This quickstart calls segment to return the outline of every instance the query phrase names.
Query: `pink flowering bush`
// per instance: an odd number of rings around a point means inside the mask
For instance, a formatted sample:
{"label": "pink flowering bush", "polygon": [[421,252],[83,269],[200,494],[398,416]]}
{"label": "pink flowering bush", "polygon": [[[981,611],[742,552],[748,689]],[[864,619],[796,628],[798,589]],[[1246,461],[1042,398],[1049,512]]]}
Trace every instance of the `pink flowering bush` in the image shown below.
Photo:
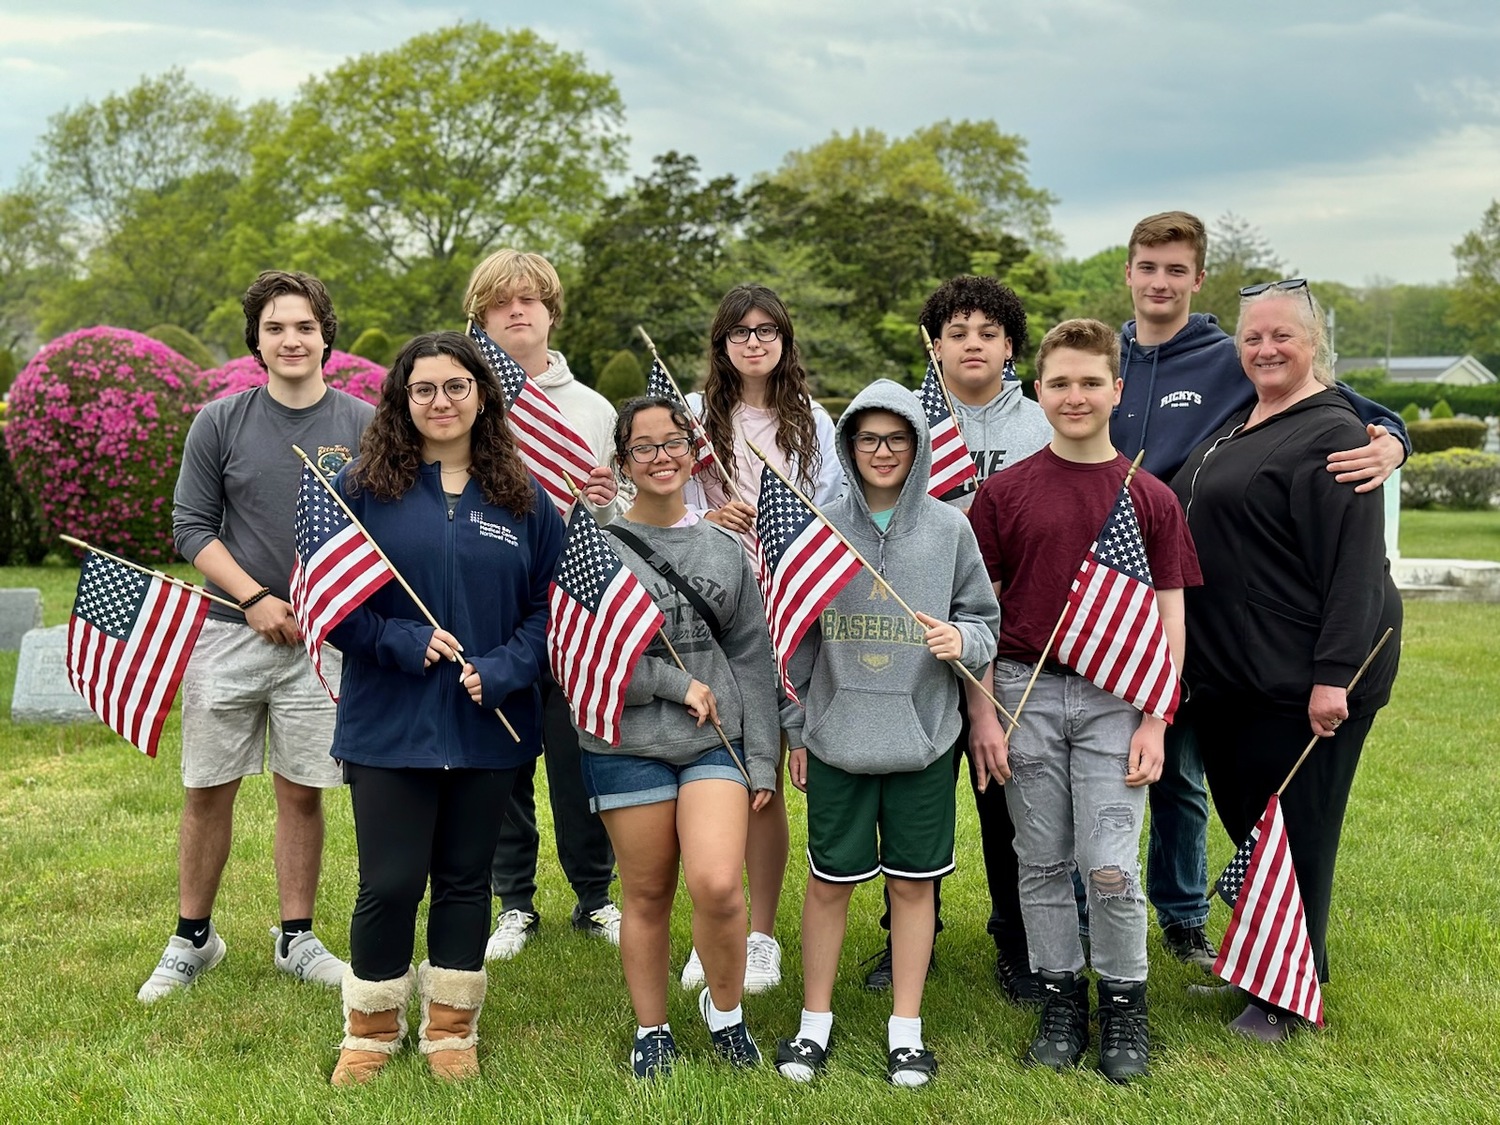
{"label": "pink flowering bush", "polygon": [[143,334],[109,327],[95,327],[72,332],[45,345],[18,376],[11,390],[4,436],[18,482],[38,509],[49,538],[66,533],[113,552],[148,563],[172,560],[171,499],[183,445],[194,407],[196,366],[177,353]]}
{"label": "pink flowering bush", "polygon": [[[380,385],[387,370],[367,359],[334,349],[324,367],[324,376],[327,384],[372,404],[378,404]],[[203,371],[198,377],[199,394],[204,402],[220,398],[267,383],[267,374],[250,355],[233,360],[221,367]]]}

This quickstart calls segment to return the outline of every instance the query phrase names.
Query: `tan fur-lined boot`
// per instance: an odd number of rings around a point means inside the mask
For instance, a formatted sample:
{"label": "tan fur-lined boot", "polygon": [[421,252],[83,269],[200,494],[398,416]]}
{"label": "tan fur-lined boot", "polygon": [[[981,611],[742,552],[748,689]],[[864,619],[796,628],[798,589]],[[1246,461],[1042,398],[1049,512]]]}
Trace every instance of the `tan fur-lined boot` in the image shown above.
{"label": "tan fur-lined boot", "polygon": [[478,1076],[477,1049],[477,1026],[488,979],[484,970],[470,971],[436,968],[425,960],[418,969],[418,988],[421,999],[422,1015],[419,1031],[419,1048],[426,1057],[433,1076],[446,1080],[459,1080]]}
{"label": "tan fur-lined boot", "polygon": [[352,968],[346,968],[342,980],[345,1036],[341,1044],[340,1056],[331,1078],[332,1086],[348,1086],[361,1084],[374,1077],[398,1050],[407,1032],[406,1009],[417,975],[410,967],[402,977],[385,981],[368,981],[355,977]]}

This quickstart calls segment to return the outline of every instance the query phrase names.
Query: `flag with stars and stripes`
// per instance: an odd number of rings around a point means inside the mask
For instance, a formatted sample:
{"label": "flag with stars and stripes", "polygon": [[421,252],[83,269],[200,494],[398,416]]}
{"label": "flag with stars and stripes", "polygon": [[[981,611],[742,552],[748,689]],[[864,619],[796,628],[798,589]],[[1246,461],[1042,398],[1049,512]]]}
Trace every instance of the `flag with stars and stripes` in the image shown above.
{"label": "flag with stars and stripes", "polygon": [[755,523],[759,544],[758,573],[781,680],[789,698],[800,703],[788,676],[788,664],[803,636],[825,607],[854,576],[862,565],[857,555],[838,537],[829,524],[809,507],[768,464],[762,469],[761,488]]}
{"label": "flag with stars and stripes", "polygon": [[91,552],[85,556],[67,636],[66,664],[69,682],[106,725],[151,757],[155,757],[163,723],[173,704],[183,674],[210,605],[206,596]]}
{"label": "flag with stars and stripes", "polygon": [[1073,582],[1058,635],[1057,658],[1096,684],[1144,712],[1170,722],[1179,701],[1179,681],[1159,614],[1145,547],[1128,487],[1123,484],[1114,505]]}
{"label": "flag with stars and stripes", "polygon": [[377,589],[394,577],[394,573],[361,526],[348,515],[323,481],[304,464],[294,518],[295,561],[290,581],[290,600],[302,638],[319,679],[335,702],[338,697],[324,677],[320,651],[330,631]]}
{"label": "flag with stars and stripes", "polygon": [[697,474],[714,460],[714,450],[702,422],[691,410],[676,384],[659,359],[654,357],[647,379],[646,392],[648,396],[664,398],[678,404],[687,417],[690,427],[694,459],[692,473]]}
{"label": "flag with stars and stripes", "polygon": [[1258,822],[1246,840],[1239,848],[1215,883],[1215,891],[1226,904],[1232,908],[1237,905],[1260,834],[1260,826]]}
{"label": "flag with stars and stripes", "polygon": [[1278,795],[1272,795],[1250,838],[1252,854],[1243,877],[1243,891],[1239,895],[1212,972],[1266,1002],[1323,1026],[1323,1006],[1318,975]]}
{"label": "flag with stars and stripes", "polygon": [[953,499],[974,490],[977,482],[977,469],[945,395],[939,373],[930,358],[918,396],[927,418],[932,448],[931,471],[928,486],[929,494],[941,500]]}
{"label": "flag with stars and stripes", "polygon": [[547,633],[548,656],[552,674],[568,701],[577,728],[615,747],[620,741],[619,723],[626,690],[639,658],[665,619],[649,593],[608,543],[591,513],[582,504],[574,508],[549,596],[550,612]]}
{"label": "flag with stars and stripes", "polygon": [[574,501],[568,478],[581,490],[597,462],[594,453],[548,396],[512,357],[497,345],[479,325],[471,322],[469,331],[501,385],[505,399],[504,407],[522,458],[562,514],[566,515]]}

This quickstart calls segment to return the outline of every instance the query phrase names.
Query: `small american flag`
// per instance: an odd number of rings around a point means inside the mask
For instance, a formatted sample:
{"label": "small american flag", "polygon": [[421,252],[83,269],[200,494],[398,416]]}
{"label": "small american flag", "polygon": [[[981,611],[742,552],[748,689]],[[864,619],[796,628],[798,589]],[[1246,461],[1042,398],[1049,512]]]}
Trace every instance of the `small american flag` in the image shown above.
{"label": "small american flag", "polygon": [[1278,796],[1272,795],[1251,837],[1254,846],[1232,916],[1213,969],[1215,974],[1262,1000],[1322,1026],[1324,1021],[1321,990]]}
{"label": "small american flag", "polygon": [[104,723],[150,757],[155,757],[162,726],[172,704],[210,604],[205,596],[90,552],[85,556],[68,630],[66,660],[69,681]]}
{"label": "small american flag", "polygon": [[659,397],[678,403],[688,419],[693,443],[694,463],[691,471],[695,474],[711,464],[714,458],[714,450],[701,421],[691,410],[676,384],[659,359],[654,357],[647,379],[647,396]]}
{"label": "small american flag", "polygon": [[788,676],[788,663],[809,626],[862,567],[858,557],[819,515],[810,509],[768,464],[762,470],[760,498],[755,521],[759,542],[758,575],[765,602],[770,632],[784,689],[790,699],[799,702]]}
{"label": "small american flag", "polygon": [[320,652],[329,632],[370,595],[395,575],[360,525],[351,519],[333,497],[327,485],[304,464],[294,518],[295,562],[290,581],[290,600],[305,646],[319,678],[332,699],[338,700],[323,674]]}
{"label": "small american flag", "polygon": [[1179,681],[1158,611],[1146,551],[1128,487],[1123,484],[1112,510],[1072,584],[1057,645],[1058,658],[1100,687],[1148,714],[1171,721],[1179,700]]}
{"label": "small american flag", "polygon": [[566,515],[574,500],[568,478],[581,487],[597,463],[595,455],[587,443],[567,421],[559,409],[513,358],[497,345],[479,325],[471,322],[469,331],[501,385],[504,393],[506,415],[516,437],[522,458],[562,514]]}
{"label": "small american flag", "polygon": [[928,488],[929,494],[939,499],[953,499],[973,490],[977,480],[977,469],[944,393],[940,375],[930,358],[918,396],[928,421],[932,450],[932,462]]}
{"label": "small american flag", "polygon": [[1260,834],[1260,826],[1258,822],[1246,840],[1239,848],[1215,883],[1215,891],[1225,903],[1232,908],[1237,905]]}
{"label": "small american flag", "polygon": [[616,747],[620,740],[619,722],[624,704],[624,694],[638,659],[665,620],[650,594],[606,541],[591,513],[581,504],[572,513],[554,581],[550,588],[547,639],[550,668],[568,701],[576,727]]}

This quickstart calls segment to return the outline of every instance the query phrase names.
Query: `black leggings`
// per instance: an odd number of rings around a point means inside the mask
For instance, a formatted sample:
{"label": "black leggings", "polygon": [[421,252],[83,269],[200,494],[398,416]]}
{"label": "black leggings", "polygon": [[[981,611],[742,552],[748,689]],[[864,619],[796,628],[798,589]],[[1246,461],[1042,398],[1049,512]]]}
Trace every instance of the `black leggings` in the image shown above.
{"label": "black leggings", "polygon": [[355,976],[371,982],[402,977],[413,960],[416,914],[430,877],[432,889],[428,928],[428,958],[435,967],[474,971],[482,968],[490,911],[489,871],[499,829],[500,813],[507,803],[517,770],[433,769],[390,769],[345,763],[357,840],[360,884],[350,932],[351,962]]}

